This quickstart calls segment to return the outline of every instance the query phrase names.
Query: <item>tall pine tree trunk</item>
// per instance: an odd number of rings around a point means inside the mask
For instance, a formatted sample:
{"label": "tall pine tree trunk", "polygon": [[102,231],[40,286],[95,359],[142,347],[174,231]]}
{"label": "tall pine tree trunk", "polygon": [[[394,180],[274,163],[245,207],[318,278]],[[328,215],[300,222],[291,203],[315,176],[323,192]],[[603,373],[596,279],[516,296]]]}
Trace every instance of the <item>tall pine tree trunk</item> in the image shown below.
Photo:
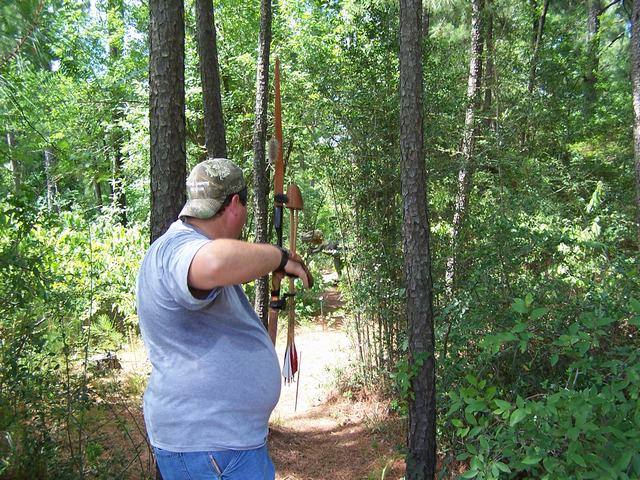
{"label": "tall pine tree trunk", "polygon": [[[113,95],[115,102],[112,112],[112,124],[109,137],[109,145],[113,156],[112,167],[112,202],[117,211],[122,225],[127,226],[126,198],[124,190],[123,171],[123,159],[124,131],[120,124],[123,118],[122,105],[124,100],[121,92],[116,90]],[[111,70],[116,70],[122,54],[121,50],[124,39],[115,35],[120,31],[124,31],[121,27],[123,20],[122,2],[118,0],[109,0],[107,15],[109,31],[109,57]]]}
{"label": "tall pine tree trunk", "polygon": [[422,18],[422,36],[423,40],[428,39],[430,35],[431,17],[430,0],[423,0],[423,4],[422,9],[423,7]]}
{"label": "tall pine tree trunk", "polygon": [[495,132],[497,123],[493,111],[493,90],[495,85],[494,81],[495,75],[495,61],[494,63],[495,49],[493,35],[493,9],[491,4],[491,0],[486,0],[485,10],[486,16],[485,51],[484,86],[483,114],[486,128]]}
{"label": "tall pine tree trunk", "polygon": [[542,11],[539,18],[534,21],[534,32],[531,61],[530,62],[530,69],[528,85],[528,93],[532,94],[535,85],[539,60],[539,55],[541,47],[545,24],[550,0],[544,0]]}
{"label": "tall pine tree trunk", "polygon": [[532,51],[529,70],[529,77],[527,86],[528,96],[525,105],[527,112],[524,116],[520,138],[520,148],[524,150],[530,138],[530,131],[531,121],[529,111],[533,108],[531,104],[533,93],[535,87],[540,53],[547,14],[550,0],[544,0],[541,13],[537,16],[537,5],[536,0],[531,0],[530,2],[534,11],[535,18],[533,22]]}
{"label": "tall pine tree trunk", "polygon": [[92,180],[92,183],[96,205],[98,211],[101,211],[103,206],[102,193],[102,189],[99,180],[94,176]]}
{"label": "tall pine tree trunk", "polygon": [[483,47],[481,17],[481,0],[472,0],[472,16],[470,58],[470,67],[468,80],[467,103],[458,177],[451,246],[451,254],[447,261],[445,281],[449,294],[453,291],[457,273],[460,250],[459,246],[462,228],[467,209],[471,180],[473,158],[475,147],[477,126],[476,119],[480,97],[480,89],[482,77],[482,53]]}
{"label": "tall pine tree trunk", "polygon": [[640,1],[636,0],[633,4],[632,19],[631,60],[632,84],[634,119],[634,148],[635,170],[635,185],[636,221],[638,232],[638,247],[640,250]]}
{"label": "tall pine tree trunk", "polygon": [[[269,169],[266,160],[265,150],[267,129],[270,48],[272,35],[271,31],[272,15],[271,0],[261,0],[261,17],[259,38],[256,86],[255,123],[253,137],[254,165],[254,201],[255,241],[265,243],[269,241],[268,218]],[[266,327],[268,323],[268,303],[269,295],[268,276],[256,279],[255,290],[255,310]]]}
{"label": "tall pine tree trunk", "polygon": [[408,446],[406,475],[408,480],[434,479],[436,464],[435,356],[435,346],[432,303],[432,287],[425,165],[423,141],[422,60],[422,29],[421,18],[422,6],[420,0],[400,0],[400,128],[401,174],[403,205],[403,237],[410,361],[415,375],[411,380],[413,396],[409,404]]}
{"label": "tall pine tree trunk", "polygon": [[601,0],[588,0],[587,4],[588,8],[587,15],[586,63],[583,82],[584,100],[584,113],[586,118],[590,118],[592,114],[597,98],[596,84],[599,65],[599,39],[600,15],[602,8]]}
{"label": "tall pine tree trunk", "polygon": [[214,10],[212,0],[196,0],[196,8],[198,32],[198,47],[203,99],[205,143],[208,158],[227,158],[226,138],[222,106],[220,80]]}
{"label": "tall pine tree trunk", "polygon": [[149,74],[150,96],[151,178],[151,242],[162,235],[177,216],[185,201],[186,184],[185,107],[184,76],[184,6],[182,0],[150,0],[150,59]]}

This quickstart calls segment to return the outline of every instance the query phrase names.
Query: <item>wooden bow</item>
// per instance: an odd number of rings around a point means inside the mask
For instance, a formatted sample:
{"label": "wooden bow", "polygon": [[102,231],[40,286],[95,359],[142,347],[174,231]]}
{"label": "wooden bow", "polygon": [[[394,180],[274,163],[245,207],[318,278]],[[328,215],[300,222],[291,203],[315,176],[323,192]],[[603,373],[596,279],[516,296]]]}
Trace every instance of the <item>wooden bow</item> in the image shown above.
{"label": "wooden bow", "polygon": [[[283,210],[284,204],[289,210],[289,251],[291,255],[296,255],[296,245],[298,218],[299,211],[303,209],[303,200],[299,188],[293,183],[289,184],[286,196],[283,191],[284,179],[284,166],[281,99],[280,90],[280,62],[276,57],[274,78],[275,94],[275,110],[274,114],[275,146],[274,205],[274,227],[276,231],[278,247],[282,247],[282,232]],[[280,293],[280,277],[272,274],[271,300],[270,305],[268,327],[269,334],[275,346],[277,333],[278,314],[287,304],[288,310],[288,319],[287,342],[282,372],[286,382],[291,382],[298,370],[298,355],[295,344],[295,296],[296,292],[294,279],[290,277],[288,292],[289,301],[286,303]]]}

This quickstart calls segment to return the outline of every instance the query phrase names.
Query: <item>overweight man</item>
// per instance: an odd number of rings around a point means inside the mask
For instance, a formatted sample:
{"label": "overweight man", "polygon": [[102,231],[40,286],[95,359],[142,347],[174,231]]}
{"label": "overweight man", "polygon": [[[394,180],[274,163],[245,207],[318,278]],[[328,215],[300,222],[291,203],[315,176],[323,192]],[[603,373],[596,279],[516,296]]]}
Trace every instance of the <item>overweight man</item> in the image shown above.
{"label": "overweight man", "polygon": [[269,417],[279,398],[281,382],[279,364],[272,341],[248,300],[240,285],[272,272],[300,278],[307,288],[314,281],[301,259],[274,245],[245,242],[239,239],[247,218],[247,189],[241,169],[229,159],[208,159],[197,165],[187,179],[187,201],[179,216],[166,232],[151,245],[143,260],[137,279],[137,307],[142,335],[152,366],[152,372],[144,397],[144,415],[147,430],[163,480],[186,479],[274,480],[275,470],[266,447]]}

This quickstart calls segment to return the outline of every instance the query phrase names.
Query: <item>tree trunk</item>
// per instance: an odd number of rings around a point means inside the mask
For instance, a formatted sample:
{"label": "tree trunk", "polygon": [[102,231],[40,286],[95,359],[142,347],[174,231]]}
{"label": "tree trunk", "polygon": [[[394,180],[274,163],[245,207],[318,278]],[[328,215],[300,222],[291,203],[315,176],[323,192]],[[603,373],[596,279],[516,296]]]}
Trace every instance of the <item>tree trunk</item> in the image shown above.
{"label": "tree trunk", "polygon": [[472,20],[470,58],[470,67],[468,80],[467,105],[457,185],[451,247],[451,255],[447,261],[445,281],[448,292],[452,293],[455,283],[458,266],[459,248],[459,241],[463,223],[467,208],[471,180],[472,162],[474,153],[476,136],[476,113],[478,109],[480,96],[480,88],[482,77],[482,53],[483,47],[481,17],[481,0],[472,0]]}
{"label": "tree trunk", "polygon": [[55,208],[55,198],[57,194],[57,186],[52,171],[55,161],[55,156],[52,149],[49,147],[45,147],[44,152],[44,167],[46,183],[46,197],[48,210],[51,211]]}
{"label": "tree trunk", "polygon": [[[123,161],[122,148],[123,144],[122,137],[124,133],[119,127],[113,133],[113,137],[117,136],[112,143],[114,158],[113,157],[112,179],[112,201],[117,210],[121,225],[126,226],[128,222],[127,215],[127,207],[126,196],[124,191],[123,172]],[[121,114],[116,114],[113,119],[118,122],[121,118]]]}
{"label": "tree trunk", "polygon": [[8,154],[9,154],[12,173],[12,177],[14,186],[14,193],[16,194],[19,192],[21,184],[21,176],[20,165],[18,161],[15,157],[13,153],[13,149],[15,146],[15,140],[14,133],[9,130],[6,134],[6,140],[8,147]]}
{"label": "tree trunk", "polygon": [[496,116],[495,118],[492,111],[495,68],[494,58],[495,52],[493,34],[493,9],[491,5],[491,0],[486,0],[486,16],[485,55],[484,84],[485,85],[483,107],[483,112],[486,128],[495,132],[496,128]]}
{"label": "tree trunk", "polygon": [[634,148],[635,170],[635,183],[636,221],[638,232],[638,247],[640,250],[640,1],[633,2],[632,21],[631,56],[632,87],[633,95],[634,125]]}
{"label": "tree trunk", "polygon": [[429,0],[424,0],[422,8],[423,8],[422,17],[422,39],[425,40],[429,38],[430,32],[431,14],[431,10],[429,6]]}
{"label": "tree trunk", "polygon": [[212,0],[196,0],[196,7],[198,34],[198,50],[200,62],[200,67],[203,101],[205,141],[207,156],[211,158],[227,158],[226,138],[222,106],[219,67],[214,12]]}
{"label": "tree trunk", "polygon": [[[533,23],[532,52],[530,63],[529,77],[527,86],[528,96],[527,101],[531,101],[533,92],[535,85],[539,60],[539,53],[541,48],[545,22],[550,0],[544,0],[542,12],[539,17],[535,16]],[[520,140],[520,148],[524,149],[529,139],[530,121],[528,112],[524,115],[524,120]],[[536,0],[530,0],[535,15],[537,9]],[[529,112],[532,108],[530,104],[526,102],[525,106]]]}
{"label": "tree trunk", "polygon": [[583,84],[584,100],[584,114],[587,119],[591,117],[597,98],[596,84],[597,80],[597,73],[599,66],[599,56],[598,52],[599,46],[599,38],[600,16],[602,5],[600,0],[588,0],[587,25],[587,37],[586,41],[587,52],[586,65]]}
{"label": "tree trunk", "polygon": [[150,96],[151,184],[151,240],[154,240],[164,233],[171,223],[175,220],[185,201],[186,184],[185,107],[184,76],[184,6],[182,0],[150,0],[150,59],[149,74]]}
{"label": "tree trunk", "polygon": [[92,180],[92,182],[96,204],[99,212],[102,208],[103,206],[102,195],[102,189],[99,181],[95,176]]}
{"label": "tree trunk", "polygon": [[423,139],[423,129],[421,21],[422,6],[420,0],[400,0],[400,128],[401,174],[404,219],[403,224],[403,245],[405,262],[405,276],[407,292],[407,312],[410,360],[416,373],[411,380],[413,396],[409,403],[408,449],[406,474],[408,480],[433,479],[436,465],[436,437],[434,330],[433,323],[431,263]]}
{"label": "tree trunk", "polygon": [[[272,35],[271,30],[272,17],[271,0],[261,0],[261,17],[259,38],[256,86],[255,122],[253,137],[254,165],[254,202],[255,238],[257,242],[265,243],[269,241],[268,217],[269,170],[266,160],[265,150],[267,129],[270,48]],[[269,295],[268,276],[256,279],[255,288],[255,310],[266,327],[268,323],[268,307]]]}
{"label": "tree trunk", "polygon": [[544,30],[545,22],[550,0],[544,0],[543,9],[540,16],[534,23],[534,37],[531,61],[530,64],[530,70],[528,86],[528,91],[531,95],[535,86],[535,82],[537,73],[537,69]]}
{"label": "tree trunk", "polygon": [[[122,108],[123,99],[121,92],[117,91],[113,94],[115,104],[111,113],[112,120],[112,124],[109,136],[109,146],[113,155],[112,174],[112,202],[118,213],[120,222],[123,226],[127,225],[126,199],[122,174],[123,168],[123,158],[124,132],[120,125],[123,117]],[[121,46],[124,39],[115,36],[123,19],[122,2],[114,0],[109,0],[107,13],[109,32],[109,49],[110,69],[115,70],[121,58]]]}

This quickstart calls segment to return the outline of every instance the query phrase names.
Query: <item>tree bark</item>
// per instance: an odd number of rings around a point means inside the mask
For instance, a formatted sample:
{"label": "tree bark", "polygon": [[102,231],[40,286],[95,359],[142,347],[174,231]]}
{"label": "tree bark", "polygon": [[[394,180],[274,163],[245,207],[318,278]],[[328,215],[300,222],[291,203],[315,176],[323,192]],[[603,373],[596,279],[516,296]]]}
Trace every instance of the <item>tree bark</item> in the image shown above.
{"label": "tree bark", "polygon": [[590,118],[593,112],[593,108],[597,99],[597,92],[596,88],[597,76],[599,65],[599,53],[598,55],[599,43],[600,16],[602,9],[602,5],[601,0],[588,0],[587,23],[587,52],[586,65],[583,82],[584,100],[584,113],[586,118]]}
{"label": "tree bark", "polygon": [[486,14],[485,55],[484,83],[485,87],[484,91],[483,112],[486,128],[495,132],[497,123],[492,111],[495,70],[494,56],[495,52],[493,36],[493,9],[491,6],[491,0],[486,0],[486,6],[485,10]]}
{"label": "tree bark", "polygon": [[[109,137],[109,144],[113,155],[112,174],[112,202],[118,213],[121,225],[126,226],[128,221],[126,209],[127,205],[124,189],[123,172],[123,142],[124,132],[120,125],[123,117],[122,106],[123,99],[121,92],[117,91],[114,94],[115,104],[111,114],[112,120],[112,124]],[[123,12],[122,11],[122,3],[115,0],[109,0],[107,14],[109,30],[109,49],[110,69],[115,70],[117,62],[121,59],[121,46],[124,39],[116,37],[116,26],[122,23]]]}
{"label": "tree bark", "polygon": [[[270,56],[272,13],[271,0],[261,0],[261,17],[259,39],[256,85],[255,121],[253,137],[254,165],[254,176],[253,180],[254,196],[255,240],[264,243],[269,242],[268,218],[269,170],[266,160],[265,147],[266,143],[269,81],[269,66]],[[256,279],[255,290],[255,310],[266,327],[268,323],[268,307],[269,295],[268,276]]]}
{"label": "tree bark", "polygon": [[208,158],[227,158],[226,137],[223,114],[221,94],[220,79],[214,11],[212,0],[196,0],[196,7],[198,34],[198,48],[202,88],[204,117],[205,144]]}
{"label": "tree bark", "polygon": [[184,76],[184,6],[182,0],[150,0],[150,59],[149,74],[150,96],[151,182],[151,242],[162,235],[177,216],[185,201],[186,184],[185,107]]}
{"label": "tree bark", "polygon": [[476,114],[478,110],[480,97],[480,89],[482,77],[482,53],[483,47],[481,13],[481,0],[472,0],[472,16],[470,58],[470,64],[467,95],[467,105],[457,185],[457,193],[456,197],[451,246],[451,254],[447,261],[445,280],[447,289],[450,295],[455,285],[458,267],[459,249],[459,244],[463,223],[466,213],[471,182],[472,165],[475,146],[477,128],[476,123]]}
{"label": "tree bark", "polygon": [[635,171],[635,187],[636,216],[638,248],[640,250],[640,1],[636,0],[633,4],[632,18],[631,57],[632,90],[633,94],[634,126],[634,149]]}
{"label": "tree bark", "polygon": [[422,8],[423,8],[422,17],[422,39],[424,40],[428,39],[430,34],[431,14],[431,10],[429,6],[429,0],[424,0]]}
{"label": "tree bark", "polygon": [[[542,11],[539,17],[536,16],[533,23],[532,51],[527,89],[529,95],[527,100],[531,100],[536,81],[537,73],[537,69],[539,61],[539,54],[541,47],[544,30],[549,4],[549,0],[544,0]],[[520,148],[524,149],[529,139],[530,120],[528,112],[524,117],[523,127],[520,138]],[[536,0],[530,0],[534,14],[537,9],[537,4]],[[531,105],[524,104],[529,110]]]}
{"label": "tree bark", "polygon": [[537,69],[544,30],[545,22],[550,0],[544,0],[543,9],[539,18],[534,23],[534,33],[535,31],[532,54],[530,65],[530,70],[528,86],[528,93],[531,94],[535,86],[535,82],[537,73]]}
{"label": "tree bark", "polygon": [[434,355],[435,347],[432,304],[431,258],[429,242],[429,227],[423,140],[423,126],[421,20],[422,6],[420,0],[400,0],[400,129],[401,175],[403,203],[403,240],[405,276],[407,291],[407,312],[410,362],[416,373],[410,382],[414,396],[409,401],[409,413],[407,467],[406,474],[408,480],[433,479],[436,465],[435,359]]}
{"label": "tree bark", "polygon": [[95,176],[92,180],[92,182],[96,204],[99,212],[102,208],[103,206],[102,195],[102,189],[99,181]]}

